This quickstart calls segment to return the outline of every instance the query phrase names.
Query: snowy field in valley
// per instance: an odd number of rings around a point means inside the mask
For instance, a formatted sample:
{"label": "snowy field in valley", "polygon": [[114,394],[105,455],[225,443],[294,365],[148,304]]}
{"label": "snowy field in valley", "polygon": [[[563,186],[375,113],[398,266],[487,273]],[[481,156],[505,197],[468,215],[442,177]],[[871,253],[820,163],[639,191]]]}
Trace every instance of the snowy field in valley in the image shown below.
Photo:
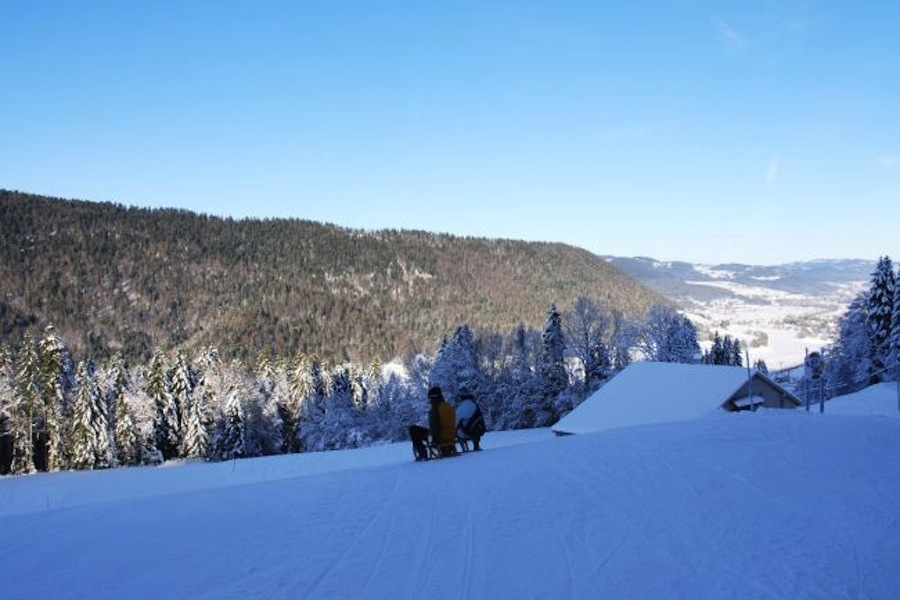
{"label": "snowy field in valley", "polygon": [[[771,370],[778,370],[803,363],[806,351],[818,351],[832,342],[834,325],[846,311],[847,306],[859,289],[848,285],[826,297],[814,297],[726,281],[716,282],[698,282],[707,287],[718,287],[733,293],[733,297],[721,298],[703,303],[702,308],[696,307],[686,312],[692,321],[724,336],[729,335],[748,344],[751,361],[764,360]],[[711,343],[704,343],[704,349]]]}
{"label": "snowy field in valley", "polygon": [[801,410],[709,415],[681,423],[647,425],[555,439],[548,430],[490,433],[484,438],[485,451],[428,463],[413,462],[407,443],[367,449],[273,457],[214,464],[180,463],[97,472],[71,472],[0,478],[0,590],[3,598],[396,598],[400,599],[647,598],[894,599],[900,589],[900,459],[900,424],[895,384],[885,384],[826,404],[826,415]]}
{"label": "snowy field in valley", "polygon": [[[816,351],[834,342],[837,322],[853,299],[871,284],[871,274],[876,265],[874,261],[844,260],[819,260],[768,266],[732,264],[709,265],[659,261],[649,258],[607,257],[613,264],[680,305],[694,324],[705,333],[717,332],[740,340],[749,350],[752,364],[762,358],[772,372],[802,364],[806,351]],[[707,349],[712,343],[704,340],[702,346]]]}

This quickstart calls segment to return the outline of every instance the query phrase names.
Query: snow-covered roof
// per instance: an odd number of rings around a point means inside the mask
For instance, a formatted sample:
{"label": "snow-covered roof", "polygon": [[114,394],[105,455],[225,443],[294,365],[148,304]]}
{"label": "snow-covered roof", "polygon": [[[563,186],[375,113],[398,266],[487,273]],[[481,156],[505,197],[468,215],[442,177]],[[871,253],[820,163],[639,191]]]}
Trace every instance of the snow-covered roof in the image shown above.
{"label": "snow-covered roof", "polygon": [[686,420],[705,415],[718,409],[748,380],[748,370],[742,367],[656,362],[637,362],[630,365],[553,426],[552,430],[557,433],[577,434],[638,425]]}

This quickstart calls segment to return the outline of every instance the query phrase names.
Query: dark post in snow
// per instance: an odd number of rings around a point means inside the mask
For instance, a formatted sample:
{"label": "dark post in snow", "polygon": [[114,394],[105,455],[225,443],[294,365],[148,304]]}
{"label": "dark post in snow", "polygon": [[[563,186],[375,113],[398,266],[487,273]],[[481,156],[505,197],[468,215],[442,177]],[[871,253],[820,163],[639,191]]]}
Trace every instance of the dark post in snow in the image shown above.
{"label": "dark post in snow", "polygon": [[753,395],[752,380],[752,372],[750,362],[749,351],[745,349],[746,362],[747,366],[748,378],[748,398],[750,402],[750,408],[751,412],[755,412],[755,405]]}
{"label": "dark post in snow", "polygon": [[808,372],[809,352],[807,347],[805,350],[805,355],[804,364],[805,368],[804,375],[804,388],[805,404],[805,408],[808,413],[809,409],[809,379]]}

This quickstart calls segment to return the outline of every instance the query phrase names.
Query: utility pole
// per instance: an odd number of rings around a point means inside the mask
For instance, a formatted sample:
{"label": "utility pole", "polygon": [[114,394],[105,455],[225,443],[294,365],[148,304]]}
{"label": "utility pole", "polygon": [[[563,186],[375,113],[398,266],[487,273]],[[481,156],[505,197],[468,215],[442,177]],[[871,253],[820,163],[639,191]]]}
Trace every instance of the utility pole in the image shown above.
{"label": "utility pole", "polygon": [[753,380],[751,367],[750,363],[749,352],[745,347],[745,353],[747,366],[748,378],[748,399],[750,403],[750,408],[751,412],[755,412],[756,407],[755,406],[753,396],[752,380]]}
{"label": "utility pole", "polygon": [[809,412],[809,371],[808,367],[809,359],[809,353],[808,348],[805,349],[804,370],[804,384],[805,406],[806,411]]}

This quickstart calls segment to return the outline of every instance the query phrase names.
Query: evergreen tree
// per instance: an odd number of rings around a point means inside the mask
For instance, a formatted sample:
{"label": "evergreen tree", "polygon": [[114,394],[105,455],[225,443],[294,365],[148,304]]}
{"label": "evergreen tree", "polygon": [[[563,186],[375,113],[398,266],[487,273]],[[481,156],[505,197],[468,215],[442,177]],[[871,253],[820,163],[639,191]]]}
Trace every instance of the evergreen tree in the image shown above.
{"label": "evergreen tree", "polygon": [[262,455],[268,455],[287,452],[289,441],[292,436],[291,431],[287,430],[284,421],[286,417],[295,427],[294,418],[290,408],[291,400],[288,367],[284,360],[269,357],[267,352],[257,363],[256,374],[261,403],[258,422],[255,428],[255,432]]}
{"label": "evergreen tree", "polygon": [[51,325],[46,328],[46,332],[38,347],[41,397],[40,424],[41,460],[46,471],[55,471],[66,466],[63,438],[64,421],[68,408],[68,397],[71,389],[72,371],[72,363],[69,353]]}
{"label": "evergreen tree", "polygon": [[0,345],[0,474],[6,474],[11,471],[13,440],[15,434],[14,425],[16,400],[15,396],[14,371],[11,354],[6,346]]}
{"label": "evergreen tree", "polygon": [[888,358],[889,365],[892,365],[893,378],[900,381],[900,266],[898,266],[898,274],[895,281],[892,316],[891,325],[890,352]]}
{"label": "evergreen tree", "polygon": [[127,401],[127,395],[130,390],[130,381],[128,372],[122,354],[116,354],[109,367],[106,390],[104,396],[106,403],[110,408],[110,429],[112,433],[112,465],[136,465],[140,463],[140,445],[133,417]]}
{"label": "evergreen tree", "polygon": [[720,362],[714,363],[721,365],[730,366],[732,362],[734,354],[733,341],[730,335],[725,334],[720,358]]}
{"label": "evergreen tree", "polygon": [[879,259],[875,271],[872,275],[872,280],[867,299],[867,323],[870,339],[870,352],[872,369],[870,382],[874,383],[885,379],[884,371],[888,365],[891,337],[891,326],[893,314],[894,294],[896,282],[892,263],[890,257],[884,256]]}
{"label": "evergreen tree", "polygon": [[408,440],[408,428],[411,423],[423,422],[423,404],[422,397],[416,384],[395,372],[390,372],[378,389],[378,401],[373,416],[376,420],[379,439],[390,441]]}
{"label": "evergreen tree", "polygon": [[478,397],[482,381],[482,376],[475,341],[470,328],[466,323],[457,327],[449,340],[444,340],[432,367],[430,377],[432,385],[436,385],[441,387],[444,397],[451,402],[458,396],[463,387]]}
{"label": "evergreen tree", "polygon": [[690,363],[694,363],[698,362],[701,351],[697,339],[698,335],[694,324],[686,317],[676,314],[673,319],[670,326],[670,334],[668,338],[668,351],[669,357],[673,362]]}
{"label": "evergreen tree", "polygon": [[94,468],[109,468],[115,464],[113,439],[110,432],[109,405],[106,398],[100,391],[92,364],[88,364],[88,386],[92,387],[90,397],[92,401],[91,407],[95,454],[94,459]]}
{"label": "evergreen tree", "polygon": [[154,355],[149,366],[147,385],[147,393],[154,405],[153,434],[153,445],[161,454],[163,460],[169,460],[178,456],[181,439],[180,418],[178,407],[171,390],[171,380],[165,362],[165,355],[159,349]]}
{"label": "evergreen tree", "polygon": [[558,404],[561,394],[569,385],[568,374],[565,364],[565,355],[566,341],[563,333],[561,316],[554,303],[548,311],[546,322],[542,335],[540,353],[537,366],[539,389],[538,404],[525,408],[533,414],[533,421],[529,417],[530,427],[542,427],[551,425],[559,419],[561,412],[569,408]]}
{"label": "evergreen tree", "polygon": [[661,304],[652,306],[648,314],[647,321],[643,328],[641,337],[640,348],[647,360],[655,362],[675,362],[690,363],[697,362],[700,352],[696,329],[689,319],[679,314],[676,310]]}
{"label": "evergreen tree", "polygon": [[245,457],[245,434],[244,413],[240,398],[240,390],[235,389],[230,393],[225,405],[221,430],[216,443],[216,456],[221,460],[228,460]]}
{"label": "evergreen tree", "polygon": [[198,376],[196,371],[187,359],[183,351],[178,350],[171,378],[171,398],[174,405],[174,411],[177,418],[173,416],[173,421],[178,421],[175,430],[177,434],[177,446],[181,455],[187,455],[187,434],[189,415],[191,414],[194,402],[194,392],[198,382]]}
{"label": "evergreen tree", "polygon": [[106,400],[100,391],[93,365],[88,361],[79,361],[76,374],[76,389],[68,441],[72,468],[83,469],[108,468],[114,464],[113,450],[109,424],[109,413]]}
{"label": "evergreen tree", "polygon": [[315,448],[317,450],[332,450],[342,448],[354,448],[363,445],[366,440],[359,426],[358,419],[358,413],[354,398],[350,367],[345,364],[334,368],[330,374],[331,383],[329,387],[329,393],[324,400],[325,410],[324,418],[319,422],[319,441]]}
{"label": "evergreen tree", "polygon": [[16,366],[15,385],[15,402],[12,420],[13,445],[12,458],[10,470],[11,474],[27,474],[35,471],[34,441],[36,434],[36,420],[40,399],[38,354],[36,346],[30,335],[26,334]]}
{"label": "evergreen tree", "polygon": [[206,404],[207,398],[204,393],[195,395],[188,411],[188,418],[186,426],[185,443],[185,456],[189,458],[207,458],[209,454],[210,442],[207,426]]}
{"label": "evergreen tree", "polygon": [[705,364],[731,366],[743,366],[742,346],[740,340],[731,338],[727,333],[723,339],[717,330],[714,334],[713,343],[709,350],[704,351],[701,362]]}
{"label": "evergreen tree", "polygon": [[825,369],[826,379],[829,383],[830,395],[843,395],[860,389],[866,385],[873,370],[872,364],[870,332],[867,321],[868,292],[863,292],[853,300],[839,320],[837,339],[828,352],[829,359],[826,363]]}
{"label": "evergreen tree", "polygon": [[136,427],[124,390],[114,395],[114,403],[115,420],[114,431],[114,440],[116,451],[116,463],[120,465],[138,465],[141,461],[141,447],[140,440],[137,434]]}
{"label": "evergreen tree", "polygon": [[82,360],[78,365],[76,380],[77,389],[73,406],[73,418],[69,437],[70,443],[71,466],[76,469],[93,469],[95,452],[91,406],[93,401],[90,396],[92,391],[88,381],[88,375],[86,371],[86,363]]}
{"label": "evergreen tree", "polygon": [[288,399],[282,408],[282,438],[285,452],[300,452],[304,450],[300,431],[300,427],[304,404],[315,394],[316,387],[313,373],[312,362],[307,356],[298,356],[290,370]]}
{"label": "evergreen tree", "polygon": [[327,416],[326,400],[330,393],[331,378],[327,375],[327,371],[319,361],[314,360],[309,363],[309,372],[308,377],[311,388],[300,406],[300,414],[298,420],[298,435],[303,451],[316,451],[324,448],[326,435],[323,425]]}
{"label": "evergreen tree", "polygon": [[485,422],[491,424],[491,428],[500,430],[525,428],[533,425],[535,409],[540,403],[540,388],[536,372],[537,358],[541,345],[540,333],[521,324],[514,329],[509,338],[506,352],[510,358],[505,368],[501,371],[500,380],[493,394],[483,394],[482,399],[488,400],[483,407]]}
{"label": "evergreen tree", "polygon": [[103,468],[110,466],[110,444],[107,417],[100,391],[96,381],[93,368],[89,361],[79,361],[76,374],[76,389],[69,437],[71,462],[72,468],[83,469]]}
{"label": "evergreen tree", "polygon": [[724,343],[718,331],[715,331],[714,334],[711,347],[704,353],[702,362],[705,364],[721,364],[724,357]]}
{"label": "evergreen tree", "polygon": [[732,345],[732,350],[729,363],[732,366],[743,366],[743,360],[741,343],[738,339],[734,339]]}

